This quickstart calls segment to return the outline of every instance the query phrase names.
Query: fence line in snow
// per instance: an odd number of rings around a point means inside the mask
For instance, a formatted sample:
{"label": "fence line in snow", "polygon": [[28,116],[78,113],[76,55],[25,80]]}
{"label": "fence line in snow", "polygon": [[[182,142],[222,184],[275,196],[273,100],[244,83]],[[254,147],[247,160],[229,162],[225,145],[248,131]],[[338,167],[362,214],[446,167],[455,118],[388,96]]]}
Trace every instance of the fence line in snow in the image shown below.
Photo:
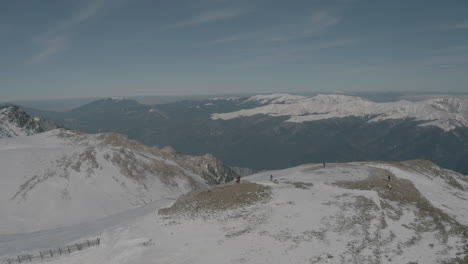
{"label": "fence line in snow", "polygon": [[74,252],[83,250],[100,244],[100,239],[99,237],[93,240],[86,240],[85,242],[77,243],[58,248],[41,251],[36,255],[32,254],[22,255],[18,255],[14,258],[10,257],[1,261],[2,264],[25,263],[36,261],[44,260],[60,256],[66,254],[70,254]]}

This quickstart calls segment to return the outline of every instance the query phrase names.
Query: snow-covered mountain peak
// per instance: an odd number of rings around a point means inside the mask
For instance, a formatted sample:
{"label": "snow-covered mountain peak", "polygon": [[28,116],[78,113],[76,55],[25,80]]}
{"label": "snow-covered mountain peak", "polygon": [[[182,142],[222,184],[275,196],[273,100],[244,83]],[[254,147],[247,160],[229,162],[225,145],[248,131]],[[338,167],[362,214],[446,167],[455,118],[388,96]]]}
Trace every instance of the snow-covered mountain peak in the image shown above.
{"label": "snow-covered mountain peak", "polygon": [[298,100],[302,99],[307,98],[306,96],[302,96],[286,94],[271,94],[269,95],[259,95],[253,96],[247,99],[246,102],[256,102],[261,104],[274,103],[289,103]]}
{"label": "snow-covered mountain peak", "polygon": [[23,111],[20,107],[16,106],[5,106],[0,108],[0,138],[22,136],[27,136],[43,132],[56,127],[52,124],[48,123],[44,120],[40,118],[33,118]]}
{"label": "snow-covered mountain peak", "polygon": [[107,99],[112,100],[117,102],[121,101],[130,100],[126,97],[111,97]]}
{"label": "snow-covered mountain peak", "polygon": [[313,97],[279,94],[254,96],[246,100],[246,102],[257,102],[261,105],[254,108],[241,110],[229,113],[218,113],[212,115],[212,119],[222,119],[226,120],[246,116],[251,116],[259,114],[274,116],[290,116],[286,122],[295,122],[299,123],[309,121],[314,121],[332,118],[341,118],[355,116],[368,118],[368,122],[376,122],[391,119],[410,119],[418,121],[422,121],[420,125],[426,126],[429,125],[439,127],[446,131],[454,129],[458,127],[468,127],[468,100],[464,100],[457,98],[438,98],[414,102],[401,100],[403,101],[382,103],[374,102],[358,97],[332,94],[312,96]]}
{"label": "snow-covered mountain peak", "polygon": [[313,101],[317,101],[330,104],[338,104],[352,102],[358,102],[367,101],[367,100],[360,97],[349,96],[345,95],[331,94],[320,94],[318,95],[313,97],[309,97],[309,98],[315,100]]}
{"label": "snow-covered mountain peak", "polygon": [[458,98],[436,98],[428,101],[429,104],[435,109],[448,112],[455,113],[464,113],[462,112],[468,110],[468,105],[462,100]]}

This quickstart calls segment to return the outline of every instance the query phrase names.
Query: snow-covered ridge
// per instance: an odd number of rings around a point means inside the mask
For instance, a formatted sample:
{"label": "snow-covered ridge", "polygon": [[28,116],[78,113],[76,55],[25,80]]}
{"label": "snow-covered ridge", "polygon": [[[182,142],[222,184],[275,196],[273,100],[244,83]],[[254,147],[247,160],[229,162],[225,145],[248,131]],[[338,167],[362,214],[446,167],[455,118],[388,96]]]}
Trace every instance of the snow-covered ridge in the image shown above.
{"label": "snow-covered ridge", "polygon": [[109,99],[117,102],[126,100],[130,100],[126,97],[109,97],[111,98],[107,98]]}
{"label": "snow-covered ridge", "polygon": [[0,189],[0,234],[5,233],[26,232],[92,221],[158,200],[174,198],[183,193],[195,188],[223,182],[232,178],[234,174],[211,155],[199,156],[189,156],[162,151],[157,148],[146,146],[123,135],[110,133],[102,134],[87,134],[59,129],[29,136],[0,139],[0,166],[2,170]]}
{"label": "snow-covered ridge", "polygon": [[214,101],[220,100],[229,101],[236,101],[240,99],[239,97],[215,97],[213,98],[208,99]]}
{"label": "snow-covered ridge", "polygon": [[272,103],[287,103],[292,102],[296,100],[299,100],[307,98],[306,96],[302,96],[286,94],[273,94],[269,95],[259,95],[253,96],[247,99],[246,102],[256,102],[261,104]]}
{"label": "snow-covered ridge", "polygon": [[0,138],[12,137],[21,136],[27,136],[43,132],[46,130],[41,126],[42,119],[38,118],[33,118],[26,114],[22,109],[17,106],[8,106],[4,107],[0,107]]}
{"label": "snow-covered ridge", "polygon": [[449,131],[458,127],[468,127],[468,100],[453,98],[438,98],[421,101],[413,102],[403,100],[395,102],[381,103],[374,102],[358,97],[342,95],[319,95],[310,97],[284,94],[274,94],[272,95],[259,95],[248,98],[245,102],[256,102],[264,105],[255,108],[242,110],[229,113],[217,113],[212,115],[212,119],[221,119],[226,120],[244,116],[251,116],[259,114],[274,116],[287,116],[291,117],[285,122],[293,122],[300,123],[308,121],[314,121],[332,118],[341,118],[354,116],[361,117],[368,117],[370,122],[375,122],[390,119],[412,119],[423,122],[419,125],[426,126],[436,126],[446,131]]}

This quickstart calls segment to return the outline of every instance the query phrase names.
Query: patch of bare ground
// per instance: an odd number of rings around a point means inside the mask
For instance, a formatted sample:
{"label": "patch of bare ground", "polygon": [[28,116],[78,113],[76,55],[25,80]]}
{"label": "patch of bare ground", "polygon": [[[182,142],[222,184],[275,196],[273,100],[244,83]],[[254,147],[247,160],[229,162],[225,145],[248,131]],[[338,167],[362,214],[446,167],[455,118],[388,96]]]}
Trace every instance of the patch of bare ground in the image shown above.
{"label": "patch of bare ground", "polygon": [[290,184],[294,186],[296,188],[304,189],[306,190],[311,188],[309,187],[313,187],[313,183],[296,182],[285,181],[284,183]]}
{"label": "patch of bare ground", "polygon": [[316,164],[312,163],[308,164],[303,165],[305,168],[300,171],[305,172],[311,172],[316,171],[322,169],[332,168],[355,167],[359,167],[359,165],[352,164],[348,163],[325,163],[325,167],[323,167],[323,163]]}
{"label": "patch of bare ground", "polygon": [[196,216],[205,215],[205,213],[234,209],[246,206],[252,205],[259,202],[265,202],[269,200],[271,196],[271,191],[270,187],[246,181],[242,181],[239,183],[229,183],[212,187],[207,189],[197,190],[191,192],[178,198],[176,202],[170,207],[161,209],[157,212],[162,215],[171,215],[178,214],[192,216]]}
{"label": "patch of bare ground", "polygon": [[[461,224],[438,208],[434,207],[416,188],[412,182],[408,180],[398,178],[387,170],[375,168],[369,168],[370,176],[367,180],[353,181],[339,181],[334,184],[345,189],[369,190],[375,190],[381,198],[381,206],[388,217],[394,220],[398,220],[402,216],[401,208],[405,206],[413,206],[417,208],[415,212],[417,219],[409,226],[404,227],[414,230],[416,235],[409,241],[405,242],[403,246],[411,246],[423,238],[421,234],[425,232],[437,232],[437,237],[439,241],[448,247],[447,243],[449,238],[453,236],[460,238],[465,246],[459,252],[460,255],[465,255],[464,259],[459,258],[453,259],[442,263],[461,263],[468,264],[468,227]],[[387,175],[391,176],[390,184],[387,181]],[[395,207],[391,202],[399,204]],[[405,164],[399,163],[403,166],[410,166]],[[390,189],[387,185],[391,185]]]}
{"label": "patch of bare ground", "polygon": [[422,174],[431,179],[438,177],[440,177],[447,182],[451,186],[461,190],[466,190],[468,185],[468,178],[462,174],[449,170],[440,167],[430,161],[426,160],[409,160],[400,162],[384,161],[379,161],[379,163],[388,164],[401,169],[409,171],[413,171]]}

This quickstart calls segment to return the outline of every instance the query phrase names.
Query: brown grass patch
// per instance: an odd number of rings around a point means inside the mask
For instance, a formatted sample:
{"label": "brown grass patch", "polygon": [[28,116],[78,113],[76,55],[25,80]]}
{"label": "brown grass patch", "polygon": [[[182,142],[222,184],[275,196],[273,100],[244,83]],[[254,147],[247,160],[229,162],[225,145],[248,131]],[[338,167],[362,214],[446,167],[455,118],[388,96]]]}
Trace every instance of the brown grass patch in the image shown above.
{"label": "brown grass patch", "polygon": [[241,181],[241,183],[231,183],[220,185],[207,189],[193,191],[185,195],[182,195],[171,207],[161,209],[157,212],[162,215],[179,214],[199,215],[197,214],[213,211],[220,211],[237,208],[254,204],[258,202],[269,200],[271,195],[270,187],[246,181]]}

